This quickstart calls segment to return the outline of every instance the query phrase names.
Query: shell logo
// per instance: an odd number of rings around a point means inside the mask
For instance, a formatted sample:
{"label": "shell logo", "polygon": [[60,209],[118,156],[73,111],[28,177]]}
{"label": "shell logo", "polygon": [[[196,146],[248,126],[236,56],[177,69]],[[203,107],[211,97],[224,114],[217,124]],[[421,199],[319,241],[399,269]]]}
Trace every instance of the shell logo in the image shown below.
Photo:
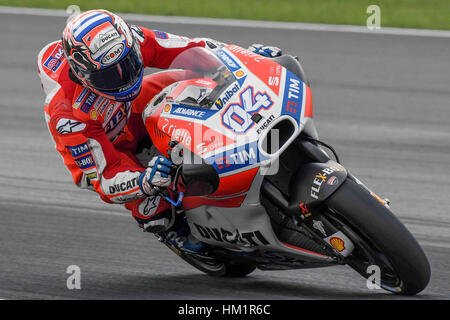
{"label": "shell logo", "polygon": [[91,112],[91,114],[90,114],[92,119],[95,120],[97,119],[98,115],[98,114],[94,108]]}
{"label": "shell logo", "polygon": [[168,104],[166,104],[164,108],[165,113],[166,112],[169,112],[171,110],[171,106]]}
{"label": "shell logo", "polygon": [[236,72],[235,75],[240,78],[241,77],[244,75],[244,72],[240,70]]}
{"label": "shell logo", "polygon": [[337,250],[340,252],[344,251],[345,249],[344,241],[342,239],[335,237],[331,237],[329,241],[332,246]]}

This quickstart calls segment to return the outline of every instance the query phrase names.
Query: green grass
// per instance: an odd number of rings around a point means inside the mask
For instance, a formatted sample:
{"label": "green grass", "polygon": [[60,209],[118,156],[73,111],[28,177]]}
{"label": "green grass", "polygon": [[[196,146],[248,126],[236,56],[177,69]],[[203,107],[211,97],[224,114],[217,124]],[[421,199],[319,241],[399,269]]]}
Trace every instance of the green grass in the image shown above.
{"label": "green grass", "polygon": [[225,18],[303,22],[338,24],[365,25],[369,15],[366,11],[367,7],[372,4],[380,5],[381,11],[381,27],[398,27],[436,29],[450,29],[450,0],[221,0],[124,0],[120,1],[90,0],[0,0],[0,5],[65,9],[68,5],[77,4],[83,11],[96,8],[102,8],[117,12],[122,12],[146,14]]}

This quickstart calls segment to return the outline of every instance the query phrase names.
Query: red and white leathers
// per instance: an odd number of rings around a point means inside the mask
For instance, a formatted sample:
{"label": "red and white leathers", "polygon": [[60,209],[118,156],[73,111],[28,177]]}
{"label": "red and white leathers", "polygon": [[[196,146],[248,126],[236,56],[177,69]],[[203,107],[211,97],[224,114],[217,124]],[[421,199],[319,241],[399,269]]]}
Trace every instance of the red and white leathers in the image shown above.
{"label": "red and white leathers", "polygon": [[[38,55],[39,76],[46,95],[44,108],[47,125],[56,145],[56,150],[62,155],[64,163],[72,174],[74,183],[79,187],[96,191],[105,202],[112,203],[121,203],[132,212],[133,217],[141,224],[161,212],[170,208],[168,203],[156,196],[146,197],[139,188],[138,181],[140,175],[145,169],[146,163],[141,163],[135,155],[139,143],[148,137],[141,115],[148,102],[165,87],[176,81],[182,80],[188,77],[185,71],[166,71],[144,77],[141,91],[138,97],[131,102],[122,103],[110,100],[91,91],[69,79],[69,66],[64,57],[61,41],[55,41],[45,46]],[[178,54],[189,48],[197,46],[206,47],[209,39],[191,39],[141,27],[132,26],[133,34],[139,42],[145,67],[167,69]]]}

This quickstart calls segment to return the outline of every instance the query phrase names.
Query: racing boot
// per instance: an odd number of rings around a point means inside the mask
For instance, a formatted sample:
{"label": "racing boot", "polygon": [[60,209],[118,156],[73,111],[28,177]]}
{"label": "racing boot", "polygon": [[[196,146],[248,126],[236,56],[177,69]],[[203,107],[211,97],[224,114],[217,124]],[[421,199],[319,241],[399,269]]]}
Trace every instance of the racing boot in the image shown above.
{"label": "racing boot", "polygon": [[185,217],[181,218],[178,218],[170,228],[164,232],[167,238],[171,241],[175,243],[178,248],[195,253],[200,253],[204,251],[206,247],[205,243],[200,241],[194,237],[191,233],[190,229]]}
{"label": "racing boot", "polygon": [[166,230],[170,228],[173,223],[174,218],[173,217],[172,210],[166,210],[162,212],[145,220],[140,226],[142,227],[145,232],[156,233],[158,233]]}
{"label": "racing boot", "polygon": [[175,221],[170,204],[166,201],[162,200],[160,196],[149,196],[151,197],[141,198],[124,204],[126,208],[132,211],[132,216],[137,222],[140,228],[147,232],[156,233],[161,232],[170,228]]}

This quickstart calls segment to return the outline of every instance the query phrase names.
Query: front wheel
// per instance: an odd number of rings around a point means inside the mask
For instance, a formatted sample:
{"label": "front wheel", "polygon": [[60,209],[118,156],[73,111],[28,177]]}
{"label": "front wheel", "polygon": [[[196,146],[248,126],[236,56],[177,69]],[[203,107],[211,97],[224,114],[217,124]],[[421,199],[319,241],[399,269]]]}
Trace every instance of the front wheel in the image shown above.
{"label": "front wheel", "polygon": [[372,274],[367,272],[370,265],[377,265],[381,271],[380,287],[392,292],[405,295],[413,295],[418,293],[426,287],[430,279],[431,272],[429,262],[422,249],[415,239],[402,223],[393,215],[391,211],[377,200],[365,189],[348,178],[344,183],[331,197],[326,200],[326,204],[330,210],[326,215],[331,222],[345,233],[355,243],[355,249],[346,259],[347,264],[366,278]]}
{"label": "front wheel", "polygon": [[169,243],[165,242],[165,244],[185,261],[197,269],[211,276],[220,277],[226,277],[235,278],[244,277],[251,273],[257,268],[253,265],[239,262],[231,262],[227,261],[225,262],[217,259],[211,256],[206,256],[184,252],[179,250],[175,248]]}

